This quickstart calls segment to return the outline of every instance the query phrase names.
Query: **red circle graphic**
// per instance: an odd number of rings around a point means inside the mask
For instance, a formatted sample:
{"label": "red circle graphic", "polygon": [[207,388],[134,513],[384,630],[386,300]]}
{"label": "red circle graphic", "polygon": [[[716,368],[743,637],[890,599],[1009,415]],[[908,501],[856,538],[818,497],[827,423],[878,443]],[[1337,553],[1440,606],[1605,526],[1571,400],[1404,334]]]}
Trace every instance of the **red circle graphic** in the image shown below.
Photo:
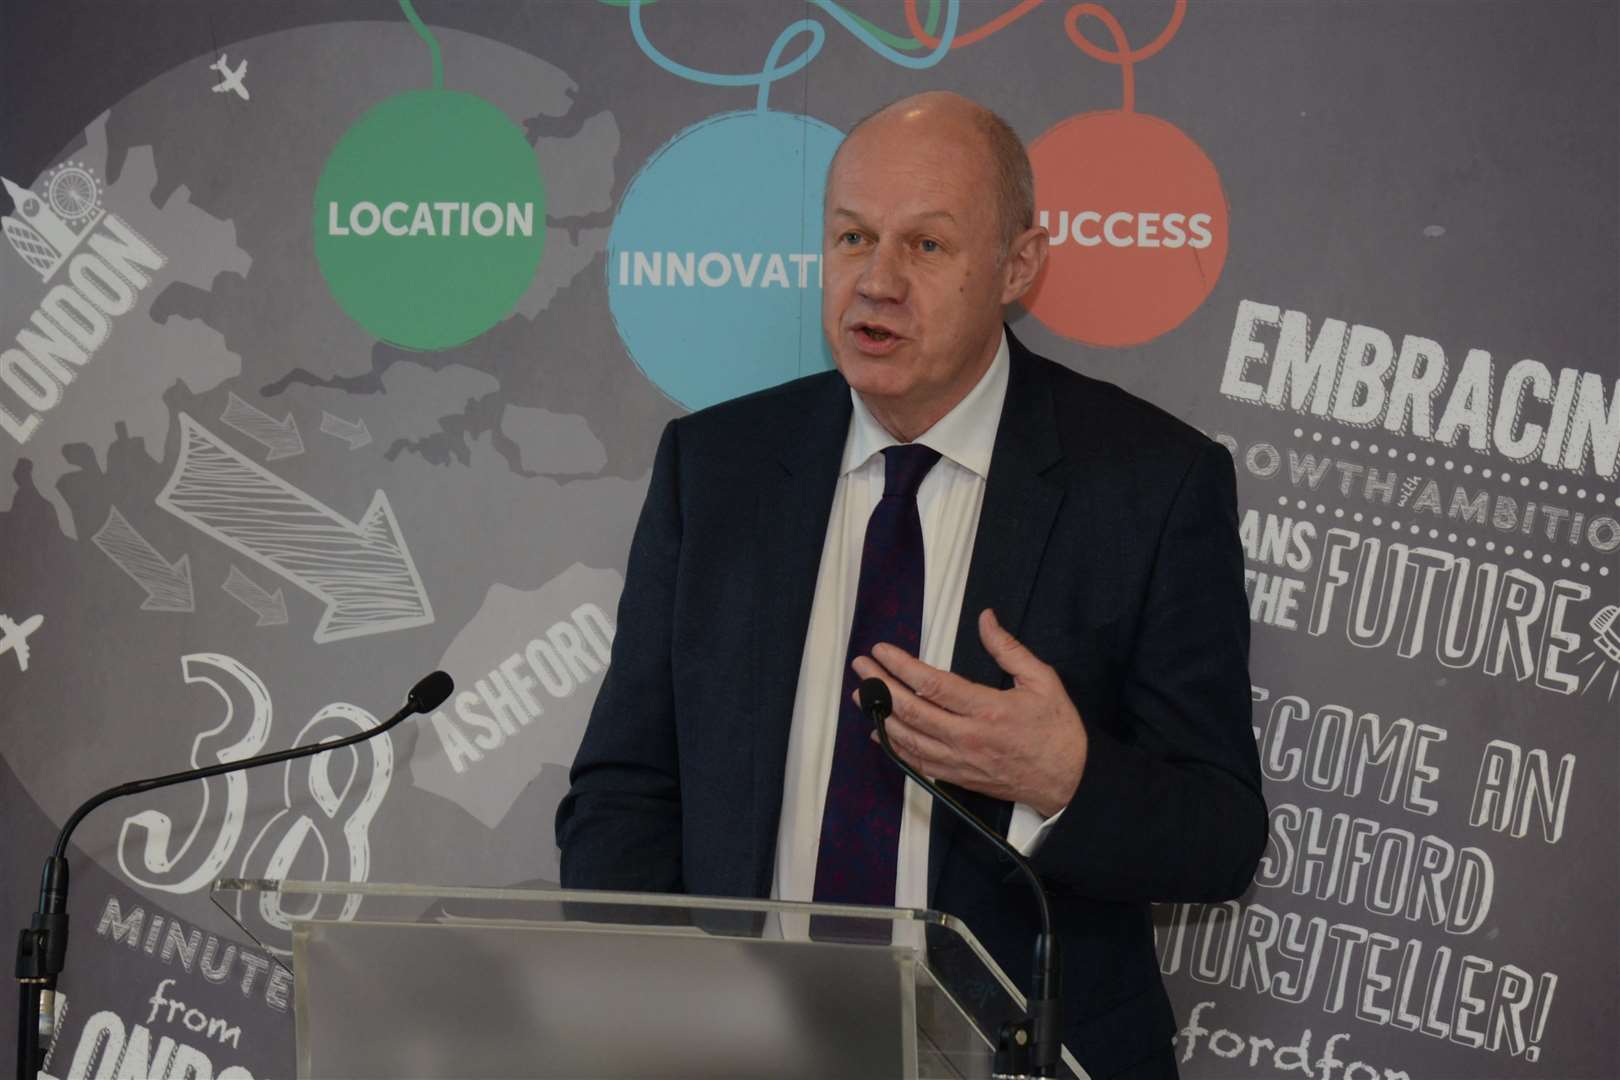
{"label": "red circle graphic", "polygon": [[1229,209],[1216,169],[1198,145],[1169,121],[1135,112],[1113,110],[1080,114],[1058,124],[1031,143],[1029,150],[1035,177],[1037,220],[1053,237],[1047,267],[1022,302],[1041,323],[1064,337],[1094,345],[1121,346],[1146,342],[1176,327],[1202,303],[1217,283],[1227,254]]}

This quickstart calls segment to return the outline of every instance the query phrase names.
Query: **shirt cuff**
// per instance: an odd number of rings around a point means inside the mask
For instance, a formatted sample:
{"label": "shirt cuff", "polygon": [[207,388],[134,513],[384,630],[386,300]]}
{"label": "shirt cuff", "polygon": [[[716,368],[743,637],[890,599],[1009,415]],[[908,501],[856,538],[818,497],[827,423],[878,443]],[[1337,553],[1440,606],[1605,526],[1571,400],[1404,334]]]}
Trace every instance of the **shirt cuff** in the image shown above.
{"label": "shirt cuff", "polygon": [[1007,836],[1008,843],[1027,858],[1032,857],[1044,841],[1051,828],[1061,817],[1067,807],[1048,818],[1044,818],[1033,807],[1015,802]]}

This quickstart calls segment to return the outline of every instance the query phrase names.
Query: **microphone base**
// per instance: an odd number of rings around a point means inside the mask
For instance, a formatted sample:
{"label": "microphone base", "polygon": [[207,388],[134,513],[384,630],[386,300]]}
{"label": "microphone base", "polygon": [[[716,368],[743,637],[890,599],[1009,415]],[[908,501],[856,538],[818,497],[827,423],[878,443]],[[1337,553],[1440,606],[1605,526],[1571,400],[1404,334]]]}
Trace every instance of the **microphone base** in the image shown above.
{"label": "microphone base", "polygon": [[993,1080],[1020,1080],[1024,1078],[1049,1078],[1058,1076],[1057,1068],[1061,1055],[1061,1047],[1057,1032],[1058,1004],[1054,998],[1030,1002],[1030,1014],[1003,1023],[998,1036],[992,1071]]}

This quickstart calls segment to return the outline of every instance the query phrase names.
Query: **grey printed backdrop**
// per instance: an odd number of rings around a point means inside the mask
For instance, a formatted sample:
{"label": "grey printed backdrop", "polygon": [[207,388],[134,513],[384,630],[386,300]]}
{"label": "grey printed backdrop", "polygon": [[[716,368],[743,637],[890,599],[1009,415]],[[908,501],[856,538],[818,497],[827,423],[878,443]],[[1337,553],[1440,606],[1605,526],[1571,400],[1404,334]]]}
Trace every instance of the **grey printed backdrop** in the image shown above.
{"label": "grey printed backdrop", "polygon": [[4,897],[21,927],[55,829],[82,797],[122,780],[347,733],[387,715],[420,672],[446,667],[462,695],[358,754],[112,804],[77,832],[66,1011],[51,1076],[273,1076],[291,1073],[290,979],[208,902],[207,882],[224,875],[503,885],[556,880],[551,823],[613,633],[626,549],[662,423],[686,410],[823,366],[816,321],[821,171],[842,130],[886,100],[926,88],[957,88],[1004,113],[1032,145],[1054,267],[1013,326],[1032,348],[1147,397],[1229,445],[1237,461],[1254,630],[1254,719],[1272,807],[1272,841],[1250,892],[1233,905],[1161,907],[1159,948],[1182,1026],[1177,1051],[1187,1077],[1610,1077],[1620,1074],[1620,956],[1615,937],[1620,540],[1620,18],[1607,0],[1216,0],[1047,3],[442,2],[399,3],[56,2],[5,6],[0,162],[10,205],[0,257],[0,730]]}

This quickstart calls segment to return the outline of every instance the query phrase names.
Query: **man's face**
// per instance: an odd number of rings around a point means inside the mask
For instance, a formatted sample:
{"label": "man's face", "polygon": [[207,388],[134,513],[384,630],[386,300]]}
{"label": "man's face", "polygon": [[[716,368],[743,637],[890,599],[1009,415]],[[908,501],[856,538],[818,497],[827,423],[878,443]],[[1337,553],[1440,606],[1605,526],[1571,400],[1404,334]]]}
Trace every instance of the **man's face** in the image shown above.
{"label": "man's face", "polygon": [[871,406],[938,418],[971,389],[987,365],[998,340],[1006,285],[992,172],[984,139],[967,123],[954,117],[926,118],[903,114],[879,116],[856,131],[843,146],[828,178],[823,251],[823,329],[841,374]]}

